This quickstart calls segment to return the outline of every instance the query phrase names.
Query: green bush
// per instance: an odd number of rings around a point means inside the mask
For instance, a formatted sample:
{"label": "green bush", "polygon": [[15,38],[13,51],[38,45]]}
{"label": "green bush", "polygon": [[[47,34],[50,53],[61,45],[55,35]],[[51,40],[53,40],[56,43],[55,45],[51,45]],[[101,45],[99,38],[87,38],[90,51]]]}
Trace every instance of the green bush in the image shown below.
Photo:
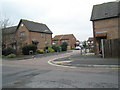
{"label": "green bush", "polygon": [[64,41],[61,45],[62,52],[63,51],[67,51],[67,46],[69,45],[65,42]]}
{"label": "green bush", "polygon": [[56,44],[51,47],[53,48],[55,52],[60,52],[61,51],[60,46],[59,44]]}
{"label": "green bush", "polygon": [[37,46],[33,44],[28,44],[30,45],[24,45],[22,48],[22,53],[25,55],[29,55],[30,53],[28,52],[33,51],[33,53],[35,53],[37,49]]}
{"label": "green bush", "polygon": [[5,55],[6,56],[13,53],[14,55],[16,51],[12,48],[8,47],[10,48],[6,48],[2,50],[2,55]]}
{"label": "green bush", "polygon": [[44,50],[43,49],[39,49],[38,48],[37,53],[42,54],[44,53]]}
{"label": "green bush", "polygon": [[53,52],[55,52],[54,49],[50,48],[48,48],[48,51],[52,53]]}
{"label": "green bush", "polygon": [[10,54],[5,57],[9,58],[13,58],[17,56],[14,54]]}
{"label": "green bush", "polygon": [[75,48],[72,48],[72,50],[75,50]]}
{"label": "green bush", "polygon": [[4,58],[7,56],[3,55],[0,57]]}

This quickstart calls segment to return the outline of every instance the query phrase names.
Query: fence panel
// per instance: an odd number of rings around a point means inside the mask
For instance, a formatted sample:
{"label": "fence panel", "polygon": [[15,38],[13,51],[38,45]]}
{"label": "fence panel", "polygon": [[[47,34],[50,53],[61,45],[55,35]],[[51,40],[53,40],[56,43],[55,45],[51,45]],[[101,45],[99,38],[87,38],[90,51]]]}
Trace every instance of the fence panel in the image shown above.
{"label": "fence panel", "polygon": [[118,39],[108,39],[110,40],[105,39],[103,42],[104,48],[104,57],[109,58],[110,57],[114,58],[118,58],[118,57],[120,53],[120,38]]}

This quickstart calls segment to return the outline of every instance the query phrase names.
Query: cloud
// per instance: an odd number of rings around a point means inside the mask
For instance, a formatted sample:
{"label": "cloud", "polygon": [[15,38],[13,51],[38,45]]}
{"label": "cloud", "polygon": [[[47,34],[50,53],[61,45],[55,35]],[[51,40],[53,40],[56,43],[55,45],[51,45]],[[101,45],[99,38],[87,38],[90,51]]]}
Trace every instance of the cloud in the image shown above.
{"label": "cloud", "polygon": [[0,5],[2,5],[2,10],[3,16],[5,13],[8,17],[12,18],[12,22],[14,22],[14,24],[17,24],[21,18],[30,20],[40,22],[47,24],[47,25],[53,32],[53,36],[57,34],[66,34],[73,33],[77,38],[77,39],[81,40],[85,40],[86,39],[90,36],[92,36],[92,25],[90,19],[92,9],[93,5],[109,1],[110,0],[90,0],[92,1],[86,0],[1,0]]}

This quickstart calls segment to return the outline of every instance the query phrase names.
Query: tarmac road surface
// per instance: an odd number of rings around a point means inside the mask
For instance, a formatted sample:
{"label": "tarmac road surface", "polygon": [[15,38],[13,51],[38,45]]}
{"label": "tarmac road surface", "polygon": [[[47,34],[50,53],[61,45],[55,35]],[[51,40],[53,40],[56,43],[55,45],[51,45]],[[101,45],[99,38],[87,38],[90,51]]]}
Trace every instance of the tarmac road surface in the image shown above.
{"label": "tarmac road surface", "polygon": [[45,57],[39,57],[34,59],[24,60],[16,60],[12,61],[8,60],[3,60],[2,67],[2,72],[3,80],[2,84],[3,88],[118,88],[118,69],[109,69],[99,68],[81,67],[72,68],[70,67],[61,67],[48,64],[48,61],[54,59],[62,57],[70,56],[71,55],[75,55],[79,53],[79,51],[75,51],[71,52],[62,54],[52,55]]}

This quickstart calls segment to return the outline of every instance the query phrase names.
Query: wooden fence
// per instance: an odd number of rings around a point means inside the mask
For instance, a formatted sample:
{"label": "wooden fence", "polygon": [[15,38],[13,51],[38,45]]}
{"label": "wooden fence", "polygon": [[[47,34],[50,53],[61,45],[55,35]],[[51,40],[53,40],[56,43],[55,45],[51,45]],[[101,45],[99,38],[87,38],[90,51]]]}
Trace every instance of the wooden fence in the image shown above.
{"label": "wooden fence", "polygon": [[103,56],[106,58],[116,58],[120,57],[120,38],[118,39],[104,39],[103,42]]}

